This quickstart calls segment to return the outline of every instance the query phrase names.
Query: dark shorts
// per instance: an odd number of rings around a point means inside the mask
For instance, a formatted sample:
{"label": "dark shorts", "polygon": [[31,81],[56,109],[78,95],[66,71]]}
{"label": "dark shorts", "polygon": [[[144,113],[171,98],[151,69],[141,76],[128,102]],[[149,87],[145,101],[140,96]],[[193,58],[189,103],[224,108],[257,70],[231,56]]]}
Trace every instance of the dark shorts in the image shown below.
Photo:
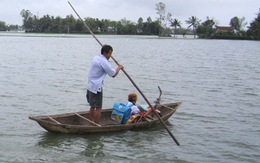
{"label": "dark shorts", "polygon": [[91,107],[98,107],[102,108],[102,98],[103,100],[102,92],[97,92],[97,94],[94,93],[89,91],[88,89],[87,92],[86,97],[88,102]]}

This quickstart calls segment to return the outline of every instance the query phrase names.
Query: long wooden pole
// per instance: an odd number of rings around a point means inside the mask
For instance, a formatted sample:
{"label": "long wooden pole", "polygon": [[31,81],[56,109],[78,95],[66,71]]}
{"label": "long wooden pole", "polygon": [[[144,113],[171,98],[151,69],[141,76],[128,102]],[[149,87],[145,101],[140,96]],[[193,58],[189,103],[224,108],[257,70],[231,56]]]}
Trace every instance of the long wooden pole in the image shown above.
{"label": "long wooden pole", "polygon": [[[142,96],[149,106],[153,111],[163,126],[168,132],[178,146],[180,145],[176,138],[174,136],[165,124],[164,122],[154,108],[143,93],[139,88],[128,74],[123,68],[122,70],[124,73],[136,88],[138,91]],[[91,34],[101,46],[103,46],[102,44],[94,34],[86,23],[80,16],[69,1],[68,2],[69,4],[79,18],[83,23],[84,25],[88,30]],[[111,55],[111,57],[116,64],[119,65],[119,64],[115,58]]]}

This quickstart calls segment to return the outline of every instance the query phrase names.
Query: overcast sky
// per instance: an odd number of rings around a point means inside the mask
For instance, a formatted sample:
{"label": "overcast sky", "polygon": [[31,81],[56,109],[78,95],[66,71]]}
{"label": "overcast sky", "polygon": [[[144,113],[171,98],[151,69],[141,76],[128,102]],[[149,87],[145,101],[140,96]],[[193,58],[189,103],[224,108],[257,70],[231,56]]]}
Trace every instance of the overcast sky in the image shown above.
{"label": "overcast sky", "polygon": [[[176,18],[182,22],[182,26],[188,26],[185,22],[189,17],[194,16],[203,21],[205,21],[207,16],[216,20],[217,20],[218,25],[229,25],[230,19],[237,15],[240,18],[245,17],[248,24],[253,21],[259,11],[260,5],[260,0],[69,0],[82,18],[90,17],[94,18],[115,20],[117,21],[123,18],[136,22],[141,16],[146,21],[149,16],[151,17],[154,22],[158,16],[155,9],[155,5],[162,1],[166,6],[166,11],[172,13],[172,18]],[[60,16],[64,18],[68,15],[73,14],[76,19],[76,15],[70,7],[67,0],[0,0],[0,21],[4,21],[7,24],[15,24],[22,25],[22,18],[20,14],[22,9],[28,10],[35,15],[41,17],[48,14],[51,16]]]}

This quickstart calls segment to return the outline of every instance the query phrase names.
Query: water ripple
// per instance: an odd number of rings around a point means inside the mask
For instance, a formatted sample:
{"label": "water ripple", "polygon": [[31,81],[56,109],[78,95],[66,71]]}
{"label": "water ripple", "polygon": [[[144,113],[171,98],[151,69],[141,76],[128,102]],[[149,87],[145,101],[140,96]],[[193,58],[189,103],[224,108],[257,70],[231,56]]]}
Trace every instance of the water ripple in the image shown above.
{"label": "water ripple", "polygon": [[[181,162],[185,163],[198,162],[258,162],[260,150],[259,138],[260,104],[260,76],[260,55],[259,42],[251,41],[210,40],[186,39],[158,39],[156,37],[114,36],[100,36],[104,42],[112,44],[114,48],[114,55],[119,62],[124,65],[125,69],[150,102],[154,102],[159,96],[158,85],[163,91],[162,100],[163,104],[182,100],[182,105],[168,122],[167,126],[177,138],[181,145],[180,147],[176,146],[166,130],[161,126],[147,130],[135,131],[130,131],[119,133],[91,135],[74,135],[52,134],[47,132],[36,123],[28,119],[28,115],[41,115],[81,111],[89,109],[85,96],[87,81],[87,75],[92,58],[100,52],[100,46],[89,36],[81,36],[65,37],[59,35],[54,37],[29,34],[29,37],[10,36],[1,36],[0,44],[1,54],[0,67],[1,71],[0,86],[1,111],[0,118],[1,123],[0,140],[0,162]],[[137,92],[139,97],[138,103],[144,105],[145,101],[125,75],[121,71],[116,78],[106,78],[104,85],[104,108],[111,108],[114,102],[126,102],[129,92]],[[111,62],[112,66],[116,67],[115,63]]]}

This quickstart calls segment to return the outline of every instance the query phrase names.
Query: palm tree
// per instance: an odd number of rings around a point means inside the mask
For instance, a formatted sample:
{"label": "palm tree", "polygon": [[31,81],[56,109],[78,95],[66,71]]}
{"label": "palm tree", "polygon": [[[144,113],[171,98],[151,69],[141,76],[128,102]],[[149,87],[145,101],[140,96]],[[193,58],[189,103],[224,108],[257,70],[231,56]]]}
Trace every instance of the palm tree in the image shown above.
{"label": "palm tree", "polygon": [[256,18],[255,18],[253,22],[251,22],[248,30],[248,34],[255,40],[260,40],[260,10],[259,8],[259,13],[258,13]]}
{"label": "palm tree", "polygon": [[197,17],[193,16],[191,17],[187,20],[186,21],[187,24],[189,24],[188,28],[190,28],[192,26],[193,27],[192,32],[193,30],[194,37],[195,39],[195,34],[194,29],[198,27],[200,23],[201,19],[200,21]]}
{"label": "palm tree", "polygon": [[171,25],[169,26],[174,27],[174,38],[177,30],[177,27],[181,27],[181,22],[177,19],[173,19],[175,20],[171,21]]}
{"label": "palm tree", "polygon": [[237,31],[241,31],[247,24],[247,22],[245,22],[245,17],[240,18],[236,17],[233,17],[230,21],[230,25],[236,29]]}

